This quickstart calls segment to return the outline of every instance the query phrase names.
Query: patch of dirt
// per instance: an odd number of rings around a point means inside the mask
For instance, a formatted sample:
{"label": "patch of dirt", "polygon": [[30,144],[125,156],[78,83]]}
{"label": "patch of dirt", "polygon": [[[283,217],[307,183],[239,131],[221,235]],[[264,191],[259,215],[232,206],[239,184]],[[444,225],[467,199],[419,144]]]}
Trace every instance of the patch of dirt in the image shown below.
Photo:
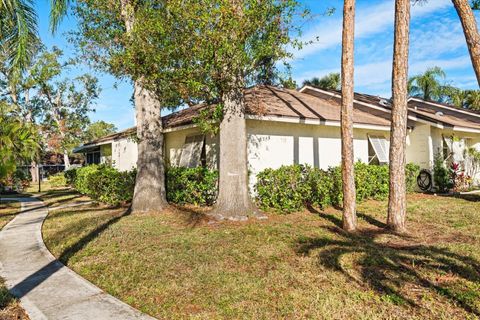
{"label": "patch of dirt", "polygon": [[20,306],[18,302],[15,302],[10,304],[5,308],[0,310],[0,320],[28,320],[30,319],[23,308]]}

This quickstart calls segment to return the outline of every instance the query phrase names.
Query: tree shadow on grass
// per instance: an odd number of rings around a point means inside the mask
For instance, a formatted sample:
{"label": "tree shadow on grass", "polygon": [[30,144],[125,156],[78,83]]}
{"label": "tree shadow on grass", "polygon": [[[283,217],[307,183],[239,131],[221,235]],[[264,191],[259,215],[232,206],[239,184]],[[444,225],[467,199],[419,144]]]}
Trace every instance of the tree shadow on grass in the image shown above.
{"label": "tree shadow on grass", "polygon": [[67,265],[70,259],[77,253],[87,246],[90,242],[96,238],[103,232],[123,218],[131,214],[131,208],[128,208],[125,212],[118,216],[113,217],[108,220],[100,225],[77,241],[76,243],[66,248],[61,254],[57,259],[66,265]]}
{"label": "tree shadow on grass", "polygon": [[[480,317],[480,305],[476,302],[480,297],[480,290],[468,289],[466,282],[475,284],[480,282],[480,263],[471,257],[458,254],[447,249],[429,245],[415,244],[411,237],[390,234],[388,230],[377,228],[373,228],[352,234],[345,232],[337,226],[325,226],[331,237],[305,238],[298,239],[296,251],[299,255],[317,254],[319,266],[342,274],[360,286],[369,288],[393,302],[399,304],[406,304],[412,307],[420,308],[415,292],[426,291],[442,296],[454,304],[475,315]],[[343,263],[345,259],[353,259],[352,265]],[[385,236],[389,237],[388,241],[378,239]]]}
{"label": "tree shadow on grass", "polygon": [[471,202],[480,202],[480,193],[475,193],[471,194],[452,194],[454,195],[446,194],[439,194],[439,196],[444,197],[451,197],[465,200]]}
{"label": "tree shadow on grass", "polygon": [[180,217],[183,223],[192,228],[194,228],[205,223],[207,223],[212,220],[201,208],[192,208],[175,204],[171,204],[172,208],[174,208],[176,212]]}

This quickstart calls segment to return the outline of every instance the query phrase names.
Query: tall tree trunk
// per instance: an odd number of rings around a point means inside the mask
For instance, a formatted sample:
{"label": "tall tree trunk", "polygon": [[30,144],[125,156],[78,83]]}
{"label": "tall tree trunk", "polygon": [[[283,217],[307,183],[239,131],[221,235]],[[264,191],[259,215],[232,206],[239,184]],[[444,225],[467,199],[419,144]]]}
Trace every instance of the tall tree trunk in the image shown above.
{"label": "tall tree trunk", "polygon": [[[27,88],[24,93],[26,112],[26,121],[34,126],[35,122],[35,121],[31,110],[29,104],[30,100],[29,89]],[[32,160],[30,165],[31,183],[35,183],[39,181],[37,164],[35,160]]]}
{"label": "tall tree trunk", "polygon": [[[138,147],[137,173],[134,194],[132,202],[132,212],[160,211],[169,206],[166,199],[165,180],[165,168],[163,152],[163,148],[164,140],[161,115],[161,107],[155,98],[153,93],[144,88],[141,78],[134,82],[134,99],[136,114]],[[133,0],[121,0],[121,12],[125,25],[127,34],[133,30],[135,20],[134,12],[135,13]]]}
{"label": "tall tree trunk", "polygon": [[468,0],[452,0],[458,15],[461,21],[464,33],[469,51],[474,70],[476,75],[478,83],[480,87],[480,36],[479,34],[476,20],[469,2]]}
{"label": "tall tree trunk", "polygon": [[255,215],[256,211],[249,194],[248,185],[247,152],[247,137],[245,117],[245,104],[242,87],[238,85],[238,89],[229,92],[223,95],[224,111],[224,116],[220,125],[219,138],[219,192],[215,206],[212,214],[221,219],[238,220],[245,220],[250,215]]}
{"label": "tall tree trunk", "polygon": [[342,168],[343,190],[343,228],[347,231],[353,231],[357,228],[356,205],[356,192],[354,170],[353,137],[353,111],[354,89],[354,31],[355,9],[355,0],[344,0],[343,16],[342,57],[341,77],[342,81],[341,130],[342,150]]}
{"label": "tall tree trunk", "polygon": [[407,87],[408,77],[409,34],[410,14],[410,0],[396,0],[395,11],[395,22],[394,47],[392,77],[392,96],[393,100],[391,124],[390,151],[389,155],[390,159],[389,175],[390,177],[387,225],[396,232],[405,232],[406,204],[406,190],[405,179],[406,151],[407,113],[408,113],[407,104],[408,91]]}
{"label": "tall tree trunk", "polygon": [[134,193],[132,204],[132,212],[160,211],[169,206],[166,199],[165,180],[165,169],[163,153],[163,148],[164,138],[162,130],[161,109],[157,100],[152,96],[151,92],[145,89],[139,80],[135,81],[134,98],[136,111],[138,147],[137,174]]}
{"label": "tall tree trunk", "polygon": [[65,169],[66,170],[70,169],[70,162],[68,153],[65,149],[63,152],[64,161]]}

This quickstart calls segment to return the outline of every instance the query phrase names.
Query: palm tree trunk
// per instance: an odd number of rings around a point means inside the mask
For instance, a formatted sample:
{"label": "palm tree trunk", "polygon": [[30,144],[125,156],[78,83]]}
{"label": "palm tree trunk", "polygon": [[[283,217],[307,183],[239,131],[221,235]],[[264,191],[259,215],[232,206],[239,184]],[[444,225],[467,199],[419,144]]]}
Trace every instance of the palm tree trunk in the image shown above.
{"label": "palm tree trunk", "polygon": [[395,22],[394,47],[392,77],[392,96],[393,100],[391,126],[390,149],[389,155],[390,159],[389,175],[390,177],[387,225],[396,232],[405,232],[406,204],[406,193],[405,176],[406,154],[407,108],[408,88],[407,90],[408,74],[409,35],[410,13],[410,0],[396,0],[395,11]]}
{"label": "palm tree trunk", "polygon": [[354,31],[355,9],[355,0],[344,0],[343,16],[342,59],[341,77],[342,81],[341,130],[342,148],[342,168],[343,190],[343,228],[347,231],[353,231],[357,228],[356,205],[356,192],[354,170],[353,137],[353,111],[354,89]]}
{"label": "palm tree trunk", "polygon": [[220,129],[219,133],[220,139],[219,144],[220,148],[219,167],[219,192],[215,206],[212,214],[220,219],[239,220],[245,220],[248,216],[257,213],[249,195],[248,184],[247,153],[247,137],[245,117],[245,105],[242,86],[238,86],[237,89],[231,91],[223,95],[224,111],[224,116],[220,125]]}
{"label": "palm tree trunk", "polygon": [[480,87],[480,37],[475,17],[473,13],[472,9],[468,0],[452,0],[458,15],[461,21],[464,33],[469,51],[474,70],[477,78],[477,81]]}
{"label": "palm tree trunk", "polygon": [[[142,79],[138,79],[134,81],[134,100],[136,113],[138,146],[137,173],[134,194],[132,202],[132,212],[161,211],[168,206],[166,198],[165,181],[165,169],[163,153],[163,148],[164,140],[161,116],[161,107],[155,98],[153,93],[148,90],[143,86]],[[121,0],[121,12],[125,25],[127,34],[132,31],[135,23],[134,6],[130,0]]]}

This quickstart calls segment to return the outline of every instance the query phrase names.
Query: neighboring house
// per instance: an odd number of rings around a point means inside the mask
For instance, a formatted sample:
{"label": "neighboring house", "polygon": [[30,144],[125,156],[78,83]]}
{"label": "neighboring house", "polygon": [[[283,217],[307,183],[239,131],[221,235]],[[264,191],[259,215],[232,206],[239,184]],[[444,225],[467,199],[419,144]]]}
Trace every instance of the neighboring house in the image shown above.
{"label": "neighboring house", "polygon": [[[246,118],[248,141],[248,161],[250,173],[250,185],[254,184],[258,173],[267,168],[277,168],[282,165],[305,164],[324,169],[339,165],[341,160],[340,119],[340,93],[335,91],[327,91],[307,86],[298,91],[266,86],[258,86],[246,90]],[[423,168],[431,168],[435,154],[438,152],[462,162],[464,149],[475,145],[480,151],[480,115],[440,104],[410,98],[409,103],[408,135],[407,140],[407,162],[417,163]],[[217,168],[218,137],[202,134],[194,120],[205,105],[198,105],[163,117],[165,140],[165,156],[168,164],[174,166],[196,167],[201,165],[213,168]],[[390,112],[391,106],[388,100],[378,97],[355,93],[354,112],[354,156],[356,160],[367,163],[388,164],[390,121]],[[111,145],[113,155],[116,149],[115,144],[126,144],[127,137],[120,132],[118,136],[113,135],[89,143],[81,148],[99,147],[101,161],[104,145]],[[121,157],[112,157],[112,163],[122,171],[130,168],[123,165]],[[136,149],[129,154],[122,154],[131,161],[136,158]],[[76,149],[88,155],[88,149]],[[130,142],[133,149],[134,142]]]}
{"label": "neighboring house", "polygon": [[108,135],[93,141],[84,144],[78,147],[73,150],[74,153],[82,153],[85,157],[86,164],[99,164],[103,163],[110,164],[122,171],[126,171],[136,167],[136,165],[138,154],[137,144],[135,141],[136,128],[132,128],[113,134]]}

